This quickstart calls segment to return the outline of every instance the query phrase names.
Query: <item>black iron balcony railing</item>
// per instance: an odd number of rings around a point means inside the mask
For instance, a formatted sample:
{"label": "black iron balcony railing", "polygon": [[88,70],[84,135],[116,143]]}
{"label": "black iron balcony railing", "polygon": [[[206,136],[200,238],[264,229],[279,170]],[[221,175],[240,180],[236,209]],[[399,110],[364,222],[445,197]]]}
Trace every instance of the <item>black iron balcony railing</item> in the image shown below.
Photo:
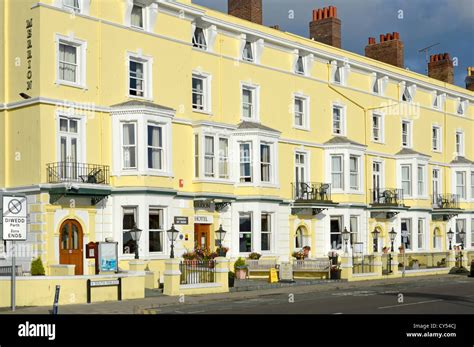
{"label": "black iron balcony railing", "polygon": [[370,189],[371,205],[392,206],[404,206],[403,195],[403,189],[385,188],[379,188],[377,189]]}
{"label": "black iron balcony railing", "polygon": [[323,201],[331,202],[331,188],[330,184],[326,183],[312,182],[293,182],[292,185],[293,199],[296,201]]}
{"label": "black iron balcony railing", "polygon": [[436,194],[432,195],[432,206],[433,208],[444,209],[458,209],[460,205],[459,204],[459,196],[456,194]]}
{"label": "black iron balcony railing", "polygon": [[74,162],[70,161],[63,162],[47,163],[47,183],[67,183],[72,182],[96,184],[102,184],[109,185],[109,166]]}

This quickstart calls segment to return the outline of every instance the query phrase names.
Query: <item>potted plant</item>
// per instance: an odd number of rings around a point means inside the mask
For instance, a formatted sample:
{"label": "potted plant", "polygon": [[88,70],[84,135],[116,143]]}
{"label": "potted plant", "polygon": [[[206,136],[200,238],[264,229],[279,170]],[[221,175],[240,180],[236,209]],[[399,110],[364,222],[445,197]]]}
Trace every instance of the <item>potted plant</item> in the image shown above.
{"label": "potted plant", "polygon": [[234,287],[235,275],[235,273],[231,271],[229,271],[228,274],[228,286],[230,287]]}
{"label": "potted plant", "polygon": [[248,258],[254,260],[258,260],[261,256],[262,255],[256,252],[253,252],[249,254]]}
{"label": "potted plant", "polygon": [[338,263],[338,253],[333,251],[330,251],[328,254],[329,259],[332,261],[332,265],[337,265]]}
{"label": "potted plant", "polygon": [[307,258],[308,258],[310,250],[311,250],[311,247],[309,246],[304,246],[302,250],[303,250],[303,255],[304,259]]}
{"label": "potted plant", "polygon": [[402,254],[404,254],[405,250],[403,245],[398,248],[399,249],[399,253]]}
{"label": "potted plant", "polygon": [[235,276],[236,278],[241,280],[246,279],[247,273],[247,266],[245,262],[245,260],[240,257],[239,257],[234,264]]}
{"label": "potted plant", "polygon": [[341,268],[340,270],[339,265],[332,265],[331,268],[330,275],[330,279],[341,279]]}
{"label": "potted plant", "polygon": [[304,258],[304,253],[301,251],[296,251],[292,253],[292,256],[298,260],[303,260]]}

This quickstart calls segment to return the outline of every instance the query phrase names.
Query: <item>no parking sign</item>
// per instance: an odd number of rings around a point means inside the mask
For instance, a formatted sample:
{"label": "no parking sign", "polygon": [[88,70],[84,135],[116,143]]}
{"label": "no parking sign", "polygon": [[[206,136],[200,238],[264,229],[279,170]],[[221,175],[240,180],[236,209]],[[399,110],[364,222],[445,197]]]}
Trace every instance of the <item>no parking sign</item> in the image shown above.
{"label": "no parking sign", "polygon": [[3,214],[3,240],[12,241],[25,241],[27,238],[27,202],[26,197],[18,196],[3,196],[3,206],[2,210]]}

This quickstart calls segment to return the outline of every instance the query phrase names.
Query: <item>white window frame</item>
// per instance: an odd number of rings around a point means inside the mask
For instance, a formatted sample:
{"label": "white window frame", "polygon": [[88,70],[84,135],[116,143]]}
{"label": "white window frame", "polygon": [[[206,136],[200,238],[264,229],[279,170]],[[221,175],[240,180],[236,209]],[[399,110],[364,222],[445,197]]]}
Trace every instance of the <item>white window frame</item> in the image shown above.
{"label": "white window frame", "polygon": [[[240,141],[239,143],[238,141],[239,155],[239,169],[238,173],[239,181],[242,184],[250,184],[255,182],[253,163],[253,142],[251,141]],[[248,152],[249,150],[249,156],[248,160],[242,161],[243,158],[241,148],[240,150],[241,145],[248,145],[249,147]],[[242,164],[246,165],[247,164],[249,165],[250,169],[250,176],[242,176],[241,173],[241,169],[240,169]],[[247,177],[251,177],[249,181],[245,180]]]}
{"label": "white window frame", "polygon": [[[86,62],[87,42],[76,38],[62,35],[56,34],[55,40],[56,44],[56,77],[55,84],[68,86],[75,87],[83,89],[87,89],[86,82],[86,71],[87,66]],[[60,44],[76,47],[76,82],[69,81],[60,79],[60,62],[59,60],[60,56]]]}
{"label": "white window frame", "polygon": [[[471,196],[471,200],[474,201],[474,168],[470,173],[470,180],[471,182],[470,181]],[[474,240],[473,241],[474,243]]]}
{"label": "white window frame", "polygon": [[[455,133],[455,152],[457,156],[464,156],[465,151],[464,140],[464,131],[457,129]],[[460,140],[458,146],[458,134]],[[459,145],[459,149],[458,151],[458,147]]]}
{"label": "white window frame", "polygon": [[[146,5],[136,1],[134,1],[132,7],[131,11],[130,26],[132,28],[140,30],[146,30],[147,26],[148,28],[147,17],[147,9]],[[141,8],[142,18],[142,26],[137,26],[132,24],[132,17],[133,7],[136,7],[134,6]]]}
{"label": "white window frame", "polygon": [[[337,103],[333,103],[331,109],[332,114],[331,115],[331,124],[332,134],[336,136],[346,136],[346,106]],[[339,126],[340,128],[340,132],[339,133],[335,132],[334,121],[334,110],[335,108],[340,110],[340,122]]]}
{"label": "white window frame", "polygon": [[[204,28],[196,25],[193,29],[192,43],[193,47],[201,50],[206,51],[208,50],[208,40],[206,36],[207,36]],[[196,40],[196,32],[199,30],[201,30],[204,41],[204,44],[200,43]]]}
{"label": "white window frame", "polygon": [[[414,98],[414,97],[412,89],[417,87],[415,85],[409,86],[404,83],[402,85],[402,92],[400,98],[401,101],[409,103],[413,102]],[[405,98],[407,100],[402,100]]]}
{"label": "white window frame", "polygon": [[[273,250],[273,245],[272,247],[273,239],[273,227],[274,213],[265,211],[262,211],[260,215],[260,233],[261,231],[260,240],[260,251],[263,253],[271,253]],[[268,246],[269,244],[269,249],[265,250],[262,249],[262,235],[264,234],[268,234],[269,235],[269,239]],[[268,226],[269,230],[265,231],[262,230],[262,226],[261,222],[262,218],[263,215],[267,215],[268,221]]]}
{"label": "white window frame", "polygon": [[[310,116],[309,112],[310,108],[310,98],[307,96],[300,94],[294,94],[293,97],[293,127],[297,129],[304,130],[310,130]],[[298,99],[302,102],[302,106],[303,110],[301,114],[302,124],[300,125],[296,123],[296,103]]]}
{"label": "white window frame", "polygon": [[[350,155],[349,158],[349,186],[350,190],[357,191],[361,190],[360,189],[360,161],[361,161],[359,156],[354,155]],[[355,159],[356,166],[356,170],[354,171],[351,170],[351,164],[352,159]],[[352,177],[355,177],[358,185],[354,186],[352,185]]]}
{"label": "white window frame", "polygon": [[[462,116],[464,116],[466,113],[467,105],[467,101],[465,100],[461,100],[459,97],[457,100],[456,110],[456,114]],[[459,112],[460,111],[462,112]]]}
{"label": "white window frame", "polygon": [[[301,55],[297,55],[299,56],[296,59],[295,65],[294,68],[294,73],[298,75],[304,76],[307,74],[306,70],[305,57]],[[299,68],[299,63],[301,60],[302,72]]]}
{"label": "white window frame", "polygon": [[[412,146],[413,122],[409,120],[403,119],[401,123],[401,143],[402,147],[407,148],[412,148]],[[404,143],[404,136],[403,125],[406,124],[407,124],[407,136],[406,134],[407,140],[405,145]]]}
{"label": "white window frame", "polygon": [[[345,169],[344,160],[344,155],[342,154],[334,154],[330,155],[330,161],[331,183],[331,187],[335,190],[341,190],[343,191],[345,186],[344,167]],[[332,162],[333,157],[337,157],[340,159],[341,167],[341,171],[334,171],[333,167]],[[333,175],[340,175],[341,179],[341,187],[335,187],[334,184]]]}
{"label": "white window frame", "polygon": [[[455,170],[454,172],[455,194],[457,194],[460,200],[465,201],[467,198],[467,170]],[[460,185],[458,181],[458,173],[459,175],[460,173],[463,178],[463,185]],[[459,186],[462,189],[460,194],[459,195],[458,190]]]}
{"label": "white window frame", "polygon": [[[378,143],[384,143],[384,115],[380,113],[373,112],[372,115],[372,141]],[[374,132],[375,128],[374,127],[373,120],[374,118],[378,119],[378,129],[379,133],[378,140],[375,136]]]}
{"label": "white window frame", "polygon": [[[242,52],[241,59],[246,62],[254,63],[256,58],[255,55],[255,43],[247,40],[244,45]],[[250,49],[251,59],[245,56],[246,47],[249,47]]]}
{"label": "white window frame", "polygon": [[[128,258],[132,259],[134,254],[135,253],[124,253],[123,248],[124,250],[124,244],[123,240],[124,232],[129,230],[131,229],[123,229],[123,218],[125,214],[125,210],[134,210],[134,219],[135,225],[139,226],[139,216],[140,210],[138,205],[121,205],[120,208],[121,213],[120,224],[121,228],[119,229],[121,230],[120,241],[121,246],[119,252],[120,255],[124,258]],[[138,242],[136,246],[140,248],[140,243]]]}
{"label": "white window frame", "polygon": [[[203,163],[204,177],[207,179],[211,179],[216,178],[217,173],[216,166],[216,140],[215,142],[216,137],[214,135],[208,134],[203,134],[203,149],[204,153],[203,157],[204,161]],[[212,141],[212,150],[213,150],[212,154],[207,153],[206,151],[206,147],[207,139],[211,139]],[[211,172],[206,172],[207,168],[206,164],[208,160],[209,159],[210,159],[212,166],[213,171]]]}
{"label": "white window frame", "polygon": [[[426,175],[426,167],[427,166],[418,164],[417,167],[417,196],[419,197],[426,196],[426,182],[427,184]],[[420,181],[420,171],[422,176]]]}
{"label": "white window frame", "polygon": [[[166,129],[163,126],[163,124],[150,121],[148,121],[146,127],[147,127],[146,132],[147,140],[146,144],[147,156],[147,169],[159,172],[163,172],[166,161],[166,157],[165,144],[166,144],[165,139],[166,134],[165,133]],[[148,144],[148,127],[151,127],[149,126],[160,128],[161,130],[161,147],[152,146]],[[160,164],[161,168],[150,168],[149,158],[148,156],[148,152],[151,148],[156,150],[161,151],[161,162]]]}
{"label": "white window frame", "polygon": [[79,7],[76,7],[69,5],[66,4],[66,0],[60,0],[61,2],[62,8],[73,12],[76,13],[81,13],[82,11],[82,2],[81,0],[77,0],[78,6]]}
{"label": "white window frame", "polygon": [[[401,225],[403,224],[403,220],[407,222],[408,231],[407,229],[407,235],[409,242],[409,247],[406,247],[407,252],[408,251],[412,251],[414,250],[413,239],[413,218],[401,218],[400,223],[400,241],[404,240],[403,239],[403,236],[401,230]],[[401,243],[403,245],[404,245],[402,241]]]}
{"label": "white window frame", "polygon": [[[400,167],[401,187],[403,194],[404,197],[412,197],[414,192],[413,191],[413,165],[411,164],[401,164]],[[403,175],[403,169],[404,167],[408,167],[409,169],[408,174],[409,172],[409,176],[408,180],[404,180]],[[407,192],[403,191],[403,182],[409,182],[409,189],[411,191]]]}
{"label": "white window frame", "polygon": [[[426,219],[424,218],[418,218],[417,223],[417,249],[419,250],[423,250],[427,248],[426,245]],[[420,242],[421,240],[421,244],[420,246]]]}
{"label": "white window frame", "polygon": [[[194,107],[192,95],[191,98],[191,103],[193,112],[203,113],[208,114],[212,114],[212,88],[211,90],[212,82],[212,75],[199,71],[193,71],[192,75],[192,79],[199,79],[203,81],[203,110]],[[192,94],[194,94],[194,90],[192,88]]]}
{"label": "white window frame", "polygon": [[[254,232],[253,234],[254,228],[254,214],[251,212],[239,212],[238,215],[239,230],[238,235],[239,235],[238,242],[238,253],[241,254],[248,254],[254,250],[254,245],[255,247],[254,240]],[[250,234],[250,238],[251,242],[250,251],[241,251],[240,248],[240,238],[241,234]],[[240,229],[240,218],[242,215],[249,216],[250,218],[250,231],[243,231],[243,233]]]}
{"label": "white window frame", "polygon": [[[260,87],[257,85],[245,83],[241,82],[240,95],[241,103],[240,101],[241,119],[245,121],[259,122],[260,116],[260,107],[259,103],[260,95]],[[252,91],[252,98],[251,102],[252,110],[251,117],[244,117],[244,110],[243,93],[244,89]]]}
{"label": "white window frame", "polygon": [[[229,160],[230,146],[231,146],[229,138],[224,136],[218,136],[216,137],[218,152],[218,159],[217,157],[218,163],[217,167],[218,177],[219,179],[223,179],[228,180],[230,177],[230,164]],[[220,146],[221,140],[226,140],[227,142],[227,154],[226,152],[224,156],[222,152],[221,153],[221,148]],[[225,163],[227,173],[226,176],[223,169],[221,172],[221,163]]]}
{"label": "white window frame", "polygon": [[[273,168],[273,145],[272,143],[268,143],[261,141],[259,144],[259,159],[260,168],[259,173],[260,171],[260,182],[264,184],[268,184],[273,182],[274,181]],[[261,152],[262,146],[267,146],[269,150],[269,162],[263,162],[262,159]],[[268,166],[269,176],[269,180],[263,180],[262,173],[262,169],[264,165]]]}
{"label": "white window frame", "polygon": [[[147,247],[147,251],[149,255],[160,255],[165,254],[165,250],[167,241],[168,239],[166,233],[165,223],[166,217],[166,210],[164,207],[158,206],[154,206],[150,205],[149,207],[148,205],[148,212],[147,216],[148,222],[147,226],[148,234],[148,238],[146,239]],[[161,229],[150,229],[149,226],[149,218],[151,210],[161,210],[162,217],[162,221]],[[157,232],[161,233],[162,239],[162,251],[150,251],[150,245],[149,241],[150,233],[153,232]]]}
{"label": "white window frame", "polygon": [[86,127],[85,125],[86,119],[83,115],[69,114],[63,110],[57,110],[56,114],[57,124],[56,138],[57,148],[56,154],[57,162],[61,162],[61,137],[71,137],[69,130],[66,134],[60,130],[60,122],[62,118],[68,121],[68,127],[69,129],[70,120],[76,120],[78,129],[77,136],[72,135],[77,139],[77,162],[87,162],[86,157]]}
{"label": "white window frame", "polygon": [[[120,150],[121,156],[121,165],[120,169],[123,171],[133,171],[137,170],[139,158],[138,157],[138,142],[137,135],[138,131],[137,126],[138,128],[138,122],[134,121],[129,121],[131,122],[121,122],[120,125],[120,130],[121,152]],[[135,166],[131,166],[127,167],[125,166],[124,157],[125,153],[124,148],[126,146],[123,141],[124,139],[124,130],[123,130],[125,125],[133,125],[134,127],[134,146],[128,145],[128,147],[134,147],[135,157]]]}
{"label": "white window frame", "polygon": [[[126,77],[126,83],[127,97],[132,98],[148,100],[152,99],[153,92],[152,85],[153,80],[152,77],[152,71],[153,59],[152,57],[130,52],[127,52],[126,69],[127,72]],[[130,61],[133,61],[143,64],[143,84],[144,82],[143,96],[134,95],[130,94],[130,78],[131,80],[130,71]]]}
{"label": "white window frame", "polygon": [[[441,126],[437,125],[432,125],[432,142],[431,140],[432,146],[432,151],[435,152],[441,153],[442,151],[442,135]],[[437,135],[436,142],[436,147],[435,144],[435,140],[434,133],[438,134]]]}

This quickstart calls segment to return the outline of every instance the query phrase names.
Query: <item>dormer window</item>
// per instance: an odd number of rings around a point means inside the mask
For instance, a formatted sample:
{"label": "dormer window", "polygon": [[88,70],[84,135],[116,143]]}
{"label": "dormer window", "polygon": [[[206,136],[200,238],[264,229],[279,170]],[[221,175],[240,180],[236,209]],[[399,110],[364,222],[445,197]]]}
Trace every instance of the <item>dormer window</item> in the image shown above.
{"label": "dormer window", "polygon": [[350,72],[350,66],[347,62],[343,62],[331,61],[330,66],[330,72],[331,74],[330,79],[331,83],[339,84],[341,85],[345,85]]}
{"label": "dormer window", "polygon": [[80,13],[80,9],[79,0],[63,0],[63,8],[71,10],[77,13]]}
{"label": "dormer window", "polygon": [[247,41],[246,42],[243,51],[242,59],[246,61],[253,62],[254,60],[253,48],[251,42]]}
{"label": "dormer window", "polygon": [[134,4],[132,8],[131,17],[131,26],[135,28],[138,28],[143,29],[144,27],[144,7],[138,4]]}
{"label": "dormer window", "polygon": [[303,57],[300,55],[297,60],[296,62],[295,71],[296,74],[304,75],[305,73],[305,71]]}
{"label": "dormer window", "polygon": [[207,50],[207,46],[205,34],[203,29],[199,27],[196,27],[194,32],[193,39],[193,47],[199,48],[200,49]]}

